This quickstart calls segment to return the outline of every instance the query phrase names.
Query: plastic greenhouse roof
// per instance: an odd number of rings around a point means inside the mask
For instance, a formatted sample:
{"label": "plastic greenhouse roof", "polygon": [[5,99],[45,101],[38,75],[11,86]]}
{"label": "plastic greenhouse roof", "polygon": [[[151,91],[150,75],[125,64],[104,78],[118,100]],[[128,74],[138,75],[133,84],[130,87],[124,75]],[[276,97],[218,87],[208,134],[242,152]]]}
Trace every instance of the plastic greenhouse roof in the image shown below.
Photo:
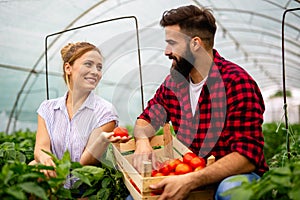
{"label": "plastic greenhouse roof", "polygon": [[[105,58],[103,78],[95,92],[113,103],[119,112],[121,124],[133,125],[136,118],[149,98],[153,95],[158,86],[169,72],[170,60],[165,57],[163,53],[165,45],[163,29],[159,25],[159,20],[165,10],[183,5],[192,4],[204,6],[211,8],[216,18],[218,27],[215,42],[215,47],[222,56],[240,65],[248,71],[258,83],[265,97],[278,90],[282,90],[283,80],[283,64],[285,68],[286,88],[298,94],[300,87],[300,10],[287,12],[283,26],[283,13],[289,9],[300,9],[300,0],[228,0],[224,1],[202,0],[166,0],[162,1],[156,0],[147,1],[143,0],[87,0],[83,1],[71,0],[0,0],[0,92],[1,96],[0,109],[0,130],[9,132],[23,128],[36,129],[36,111],[41,102],[47,98],[46,71],[46,62],[48,67],[48,92],[49,98],[53,98],[63,95],[66,90],[62,77],[62,70],[59,49],[68,42],[83,41],[89,41],[99,46],[103,53]],[[284,44],[282,40],[282,26],[284,31]],[[45,55],[46,41],[47,43],[47,52]],[[58,33],[64,30],[69,30],[64,33]],[[140,74],[143,86],[141,89]],[[285,59],[282,63],[283,51]],[[142,68],[141,75],[138,67]]]}

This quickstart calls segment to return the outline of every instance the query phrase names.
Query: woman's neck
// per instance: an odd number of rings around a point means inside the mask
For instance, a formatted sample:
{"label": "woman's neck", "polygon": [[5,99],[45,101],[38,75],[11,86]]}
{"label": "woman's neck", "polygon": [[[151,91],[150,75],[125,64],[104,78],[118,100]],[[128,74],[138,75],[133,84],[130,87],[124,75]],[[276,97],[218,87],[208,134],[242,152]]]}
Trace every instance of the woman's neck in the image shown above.
{"label": "woman's neck", "polygon": [[85,93],[77,91],[73,91],[69,90],[67,95],[66,104],[70,120],[71,119],[72,119],[74,115],[79,109],[85,101],[90,93],[90,92]]}

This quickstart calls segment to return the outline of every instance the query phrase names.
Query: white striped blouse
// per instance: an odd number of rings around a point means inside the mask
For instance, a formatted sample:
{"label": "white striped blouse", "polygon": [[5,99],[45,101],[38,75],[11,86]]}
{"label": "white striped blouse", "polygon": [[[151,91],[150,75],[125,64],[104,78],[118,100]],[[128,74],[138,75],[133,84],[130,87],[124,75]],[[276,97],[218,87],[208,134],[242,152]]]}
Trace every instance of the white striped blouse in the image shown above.
{"label": "white striped blouse", "polygon": [[111,121],[116,121],[118,124],[118,116],[116,111],[114,107],[111,103],[100,97],[91,92],[88,97],[79,109],[74,115],[70,121],[66,107],[66,103],[67,91],[64,96],[59,98],[48,100],[43,101],[37,111],[38,114],[45,120],[46,126],[51,142],[51,150],[54,155],[59,159],[61,159],[66,150],[69,150],[72,162],[79,162],[84,149],[87,143],[89,137],[93,130]]}

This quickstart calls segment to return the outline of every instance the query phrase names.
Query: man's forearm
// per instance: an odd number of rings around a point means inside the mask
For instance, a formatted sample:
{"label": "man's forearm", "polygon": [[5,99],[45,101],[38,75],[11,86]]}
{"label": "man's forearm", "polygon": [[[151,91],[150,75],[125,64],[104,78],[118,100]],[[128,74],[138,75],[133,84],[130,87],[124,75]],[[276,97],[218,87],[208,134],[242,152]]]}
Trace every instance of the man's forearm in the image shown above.
{"label": "man's forearm", "polygon": [[136,140],[136,141],[140,139],[149,139],[153,137],[155,133],[155,130],[152,125],[148,122],[142,119],[138,119],[136,122],[134,129],[134,136]]}
{"label": "man's forearm", "polygon": [[204,169],[194,173],[191,173],[191,178],[193,183],[192,185],[196,187],[192,189],[194,189],[198,187],[207,185],[219,182],[225,178],[233,175],[247,173],[251,172],[255,170],[255,165],[250,162],[246,157],[242,155],[237,152],[233,152],[229,154],[218,160],[214,163],[204,168]]}

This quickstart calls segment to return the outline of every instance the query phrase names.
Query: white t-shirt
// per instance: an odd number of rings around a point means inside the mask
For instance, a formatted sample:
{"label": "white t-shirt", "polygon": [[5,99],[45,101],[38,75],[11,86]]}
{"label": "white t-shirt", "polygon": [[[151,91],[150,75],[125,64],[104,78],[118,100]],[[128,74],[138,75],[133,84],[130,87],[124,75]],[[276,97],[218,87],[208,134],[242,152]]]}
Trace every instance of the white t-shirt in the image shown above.
{"label": "white t-shirt", "polygon": [[206,81],[207,77],[206,77],[199,83],[194,84],[191,79],[190,77],[190,81],[189,88],[190,93],[190,97],[191,107],[193,115],[195,115],[196,106],[198,105],[198,102],[200,94],[204,84]]}

